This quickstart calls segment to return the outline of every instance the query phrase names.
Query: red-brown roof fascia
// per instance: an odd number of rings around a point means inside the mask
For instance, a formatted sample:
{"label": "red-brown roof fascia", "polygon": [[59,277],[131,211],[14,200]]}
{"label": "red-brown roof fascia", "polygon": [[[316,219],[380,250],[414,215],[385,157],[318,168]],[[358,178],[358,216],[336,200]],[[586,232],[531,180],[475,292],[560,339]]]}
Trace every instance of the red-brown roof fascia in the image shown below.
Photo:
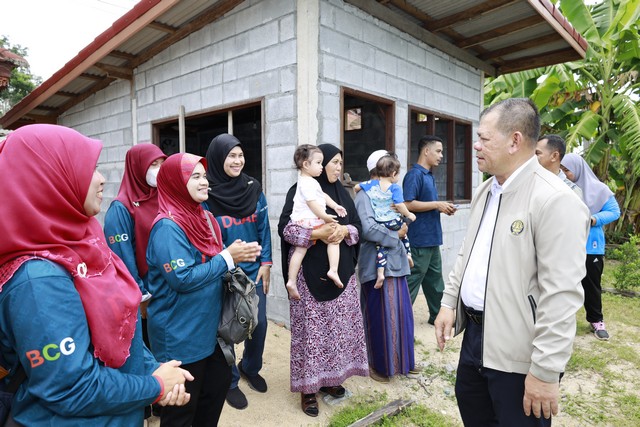
{"label": "red-brown roof fascia", "polygon": [[527,0],[556,30],[584,59],[588,47],[588,43],[584,37],[576,30],[562,14],[556,5],[552,4],[549,0]]}

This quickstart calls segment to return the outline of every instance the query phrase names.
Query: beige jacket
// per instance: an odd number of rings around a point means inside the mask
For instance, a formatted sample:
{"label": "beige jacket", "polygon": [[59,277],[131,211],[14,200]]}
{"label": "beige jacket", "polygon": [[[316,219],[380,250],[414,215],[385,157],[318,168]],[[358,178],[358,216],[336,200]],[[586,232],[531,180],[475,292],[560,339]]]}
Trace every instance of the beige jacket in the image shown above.
{"label": "beige jacket", "polygon": [[[589,212],[585,205],[562,180],[533,161],[527,165],[501,195],[489,262],[485,297],[482,360],[483,366],[505,372],[530,373],[546,382],[556,382],[570,357],[576,328],[576,312],[582,306],[584,297],[580,280],[585,276],[586,242],[589,225]],[[461,309],[460,286],[493,181],[489,179],[479,187],[472,202],[467,234],[445,288],[442,303],[456,308],[456,335],[465,329],[466,319]]]}

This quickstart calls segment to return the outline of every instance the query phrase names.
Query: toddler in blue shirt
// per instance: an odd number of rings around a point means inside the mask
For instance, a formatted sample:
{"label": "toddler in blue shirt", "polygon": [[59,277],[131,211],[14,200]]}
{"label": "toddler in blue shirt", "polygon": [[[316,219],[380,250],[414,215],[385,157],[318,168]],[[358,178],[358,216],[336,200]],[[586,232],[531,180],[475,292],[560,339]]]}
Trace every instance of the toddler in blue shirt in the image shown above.
{"label": "toddler in blue shirt", "polygon": [[[416,216],[408,210],[404,202],[402,187],[398,185],[400,168],[400,163],[395,154],[391,153],[380,158],[373,173],[377,178],[355,185],[354,190],[357,192],[362,190],[366,192],[369,197],[374,214],[375,221],[394,231],[398,231],[402,226],[405,216],[410,222],[415,221]],[[376,263],[377,271],[377,278],[374,288],[378,289],[382,287],[384,280],[384,271],[387,260],[388,248],[377,244],[377,259]],[[409,240],[406,236],[401,239],[406,249],[409,265],[413,267]]]}

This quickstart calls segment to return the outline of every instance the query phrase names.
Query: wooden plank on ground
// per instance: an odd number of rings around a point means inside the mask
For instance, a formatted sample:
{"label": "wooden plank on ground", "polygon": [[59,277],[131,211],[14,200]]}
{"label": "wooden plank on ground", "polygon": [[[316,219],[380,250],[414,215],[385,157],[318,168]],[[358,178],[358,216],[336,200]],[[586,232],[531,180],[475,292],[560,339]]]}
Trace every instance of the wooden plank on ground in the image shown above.
{"label": "wooden plank on ground", "polygon": [[391,416],[395,415],[405,408],[415,403],[415,400],[405,400],[400,399],[393,401],[363,418],[351,424],[349,427],[363,427],[371,425],[386,416]]}

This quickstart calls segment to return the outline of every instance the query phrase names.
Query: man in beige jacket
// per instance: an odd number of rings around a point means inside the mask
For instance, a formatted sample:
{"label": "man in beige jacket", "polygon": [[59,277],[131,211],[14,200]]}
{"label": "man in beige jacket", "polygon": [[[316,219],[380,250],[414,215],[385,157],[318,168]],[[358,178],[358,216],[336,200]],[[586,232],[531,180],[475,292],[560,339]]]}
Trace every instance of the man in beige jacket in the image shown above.
{"label": "man in beige jacket", "polygon": [[467,234],[445,288],[440,312],[435,322],[437,343],[442,351],[455,323],[455,334],[465,330],[456,380],[456,395],[462,419],[466,426],[538,426],[551,424],[551,415],[558,412],[559,380],[570,357],[576,326],[576,313],[583,303],[581,280],[585,274],[584,262],[589,215],[585,205],[557,176],[542,167],[536,159],[535,150],[540,128],[539,114],[534,104],[528,99],[508,99],[489,107],[481,114],[477,140],[474,144],[479,170],[494,176],[479,186],[473,199]]}

